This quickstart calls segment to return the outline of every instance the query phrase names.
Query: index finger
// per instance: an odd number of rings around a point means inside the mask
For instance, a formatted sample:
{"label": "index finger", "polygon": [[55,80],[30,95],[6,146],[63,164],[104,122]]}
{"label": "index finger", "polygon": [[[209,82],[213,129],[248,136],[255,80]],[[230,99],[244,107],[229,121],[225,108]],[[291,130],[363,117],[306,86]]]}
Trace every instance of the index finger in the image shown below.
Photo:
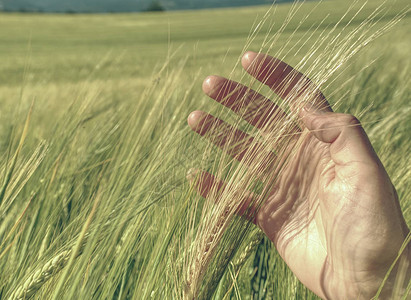
{"label": "index finger", "polygon": [[310,79],[287,64],[280,60],[265,54],[249,51],[244,54],[242,61],[242,65],[248,73],[264,84],[268,86],[281,98],[289,101],[290,109],[295,111],[299,106],[297,101],[301,101],[308,105],[310,110],[313,110],[325,112],[333,112],[327,100],[319,89]]}

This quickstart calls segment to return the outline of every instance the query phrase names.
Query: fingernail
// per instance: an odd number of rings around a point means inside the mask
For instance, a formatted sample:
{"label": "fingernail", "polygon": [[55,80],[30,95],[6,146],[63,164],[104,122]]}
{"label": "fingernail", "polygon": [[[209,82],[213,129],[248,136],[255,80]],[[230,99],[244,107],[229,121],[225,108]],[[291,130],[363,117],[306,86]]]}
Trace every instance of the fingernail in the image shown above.
{"label": "fingernail", "polygon": [[189,126],[194,130],[197,126],[198,124],[201,120],[204,114],[204,112],[200,111],[195,111],[189,114],[187,121]]}
{"label": "fingernail", "polygon": [[208,94],[208,93],[211,89],[212,80],[212,76],[208,76],[203,82],[202,88],[205,93]]}
{"label": "fingernail", "polygon": [[258,53],[252,51],[248,51],[243,55],[243,59],[250,61],[254,60],[255,58],[258,54]]}
{"label": "fingernail", "polygon": [[255,52],[251,51],[247,51],[243,56],[241,61],[242,61],[243,68],[244,67],[248,67],[256,57],[258,54]]}

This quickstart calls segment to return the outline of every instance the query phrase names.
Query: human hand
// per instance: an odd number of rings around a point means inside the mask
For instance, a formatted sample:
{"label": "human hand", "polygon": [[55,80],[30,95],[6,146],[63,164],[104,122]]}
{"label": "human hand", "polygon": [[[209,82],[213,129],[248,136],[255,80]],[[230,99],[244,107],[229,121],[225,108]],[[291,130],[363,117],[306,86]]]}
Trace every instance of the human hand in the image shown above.
{"label": "human hand", "polygon": [[[402,214],[395,189],[358,120],[351,115],[334,113],[325,98],[308,78],[281,61],[263,54],[248,52],[242,58],[242,65],[253,77],[267,85],[277,94],[288,102],[293,115],[298,116],[298,125],[285,127],[287,132],[278,132],[280,123],[293,123],[292,118],[267,98],[240,84],[218,76],[210,76],[204,81],[203,90],[207,95],[234,111],[249,123],[257,128],[268,142],[280,135],[288,138],[275,140],[282,147],[264,155],[253,155],[259,148],[253,137],[204,112],[198,111],[192,112],[188,119],[189,126],[199,134],[208,138],[235,158],[251,168],[256,165],[264,166],[261,171],[266,192],[261,207],[256,208],[253,220],[273,242],[281,256],[301,282],[322,298],[333,299],[369,299],[375,295],[389,268],[396,258],[409,230]],[[202,170],[195,186],[206,199],[212,187],[226,185],[221,180]],[[410,277],[411,248],[409,244],[401,258],[408,271],[406,279]],[[246,207],[259,197],[250,193],[250,199],[239,199],[245,208],[239,209],[239,214],[248,214]],[[390,295],[395,275],[395,270],[386,283],[385,295]]]}

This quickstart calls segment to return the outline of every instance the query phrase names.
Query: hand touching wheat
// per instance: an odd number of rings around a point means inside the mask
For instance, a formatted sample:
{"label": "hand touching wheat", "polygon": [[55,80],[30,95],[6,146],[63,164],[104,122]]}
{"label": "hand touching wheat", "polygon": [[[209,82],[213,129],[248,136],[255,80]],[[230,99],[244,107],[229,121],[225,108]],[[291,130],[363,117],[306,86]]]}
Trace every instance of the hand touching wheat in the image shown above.
{"label": "hand touching wheat", "polygon": [[[264,175],[268,193],[260,207],[251,210],[256,212],[253,220],[273,242],[282,257],[302,283],[321,297],[332,299],[368,299],[374,296],[406,237],[409,231],[400,209],[396,191],[358,120],[351,115],[334,113],[324,97],[306,77],[281,61],[266,55],[249,52],[242,58],[242,65],[251,75],[268,86],[289,104],[293,114],[299,116],[296,126],[287,126],[287,131],[280,134],[289,137],[285,146],[263,155],[249,155],[259,149],[253,137],[204,112],[196,111],[190,114],[188,121],[191,128],[225,150],[236,159],[250,167],[256,164],[263,165],[262,174],[275,174],[275,176]],[[210,76],[204,81],[203,89],[206,94],[235,112],[258,129],[267,140],[278,135],[278,122],[293,122],[287,114],[272,102],[256,92],[240,84],[218,76]],[[225,186],[223,182],[207,172],[202,172],[196,185],[199,191],[205,198],[213,186]],[[409,245],[400,260],[408,271],[404,282],[408,283],[410,276],[410,248]],[[254,203],[251,199],[257,197],[250,192],[250,199],[239,199],[245,208],[239,210],[239,214],[251,214],[245,207]],[[390,296],[397,268],[387,282],[384,292]],[[281,172],[273,167],[288,159],[287,163],[282,165]]]}

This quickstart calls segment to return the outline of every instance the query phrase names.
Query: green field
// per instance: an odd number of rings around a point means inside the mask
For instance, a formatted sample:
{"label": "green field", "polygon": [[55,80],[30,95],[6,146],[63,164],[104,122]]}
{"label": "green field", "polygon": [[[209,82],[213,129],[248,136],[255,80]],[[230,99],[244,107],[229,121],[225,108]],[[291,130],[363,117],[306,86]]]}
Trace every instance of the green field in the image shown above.
{"label": "green field", "polygon": [[[338,52],[361,39],[356,36],[339,45],[331,40],[344,41],[383,1],[372,0],[357,14],[362,4],[355,4],[345,17],[337,24],[349,7],[345,0],[310,1],[298,8],[289,22],[290,4],[229,9],[160,13],[79,15],[0,14],[0,271],[0,298],[69,299],[174,299],[184,298],[187,267],[193,255],[204,202],[184,179],[187,170],[198,165],[213,170],[225,162],[220,154],[192,133],[186,125],[187,115],[197,108],[236,119],[201,93],[201,82],[209,73],[227,76],[246,83],[251,82],[237,63],[245,50],[267,51],[310,75],[314,81],[327,73],[326,66],[333,70],[338,62],[331,59],[336,56],[347,56],[350,52]],[[410,86],[411,18],[408,13],[390,31],[368,44],[356,55],[333,72],[321,86],[326,96],[338,111],[351,113],[359,117],[396,187],[407,223],[411,226],[411,140],[411,90]],[[240,239],[233,238],[233,250],[224,258],[224,247],[230,245],[230,235],[223,240],[200,288],[202,298],[228,299],[258,299],[318,299],[298,282],[273,248],[254,228],[242,224]],[[408,0],[385,3],[367,37],[407,9]],[[327,40],[303,66],[302,59],[311,53],[313,44],[322,39]],[[312,68],[318,57],[323,68]]]}

